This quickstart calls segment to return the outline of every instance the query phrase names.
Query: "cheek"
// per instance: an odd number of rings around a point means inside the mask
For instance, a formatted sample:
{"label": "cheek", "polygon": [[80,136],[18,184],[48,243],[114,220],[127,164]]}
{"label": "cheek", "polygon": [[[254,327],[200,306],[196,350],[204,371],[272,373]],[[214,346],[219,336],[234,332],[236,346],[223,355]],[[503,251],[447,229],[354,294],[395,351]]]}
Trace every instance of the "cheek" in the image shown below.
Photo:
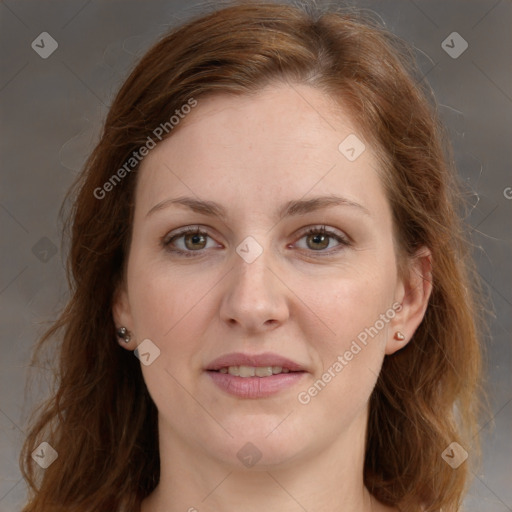
{"label": "cheek", "polygon": [[[330,344],[336,346],[341,343],[340,349],[347,340],[355,338],[359,333],[372,326],[392,307],[396,280],[393,272],[382,268],[366,266],[355,271],[344,272],[342,276],[325,280],[322,289],[318,288],[316,292],[308,291],[308,299],[320,313],[320,317],[330,329],[333,340]],[[379,321],[379,331],[384,329]]]}
{"label": "cheek", "polygon": [[215,280],[195,271],[184,269],[174,269],[164,262],[152,263],[147,263],[134,258],[132,267],[134,272],[128,274],[129,290],[134,321],[134,330],[138,337],[147,337],[167,344],[171,339],[175,339],[193,323],[192,318],[196,317],[199,311],[203,310],[208,302],[205,294],[215,285]]}
{"label": "cheek", "polygon": [[[323,330],[328,335],[315,338],[312,332],[309,333],[310,340],[315,340],[316,351],[319,356],[321,369],[315,377],[322,380],[335,394],[334,389],[355,396],[365,396],[370,393],[380,369],[384,357],[385,343],[389,337],[390,323],[396,314],[392,307],[395,281],[395,274],[377,266],[369,266],[359,272],[348,273],[343,277],[326,281],[322,292],[310,293],[308,299],[315,303],[314,309],[320,311],[319,318],[329,328]],[[334,394],[330,397],[334,400],[342,400],[341,396]]]}
{"label": "cheek", "polygon": [[323,304],[322,319],[334,333],[324,337],[317,338],[315,342],[315,351],[318,357],[318,369],[298,392],[297,401],[306,421],[313,419],[330,426],[328,430],[336,431],[339,427],[346,428],[355,417],[363,411],[374,388],[384,357],[385,341],[389,335],[389,321],[393,318],[392,295],[388,292],[384,281],[374,279],[367,283],[356,280],[343,280],[331,285],[330,294],[319,295],[317,300]]}
{"label": "cheek", "polygon": [[180,409],[190,418],[200,414],[184,388],[189,390],[192,376],[190,368],[197,366],[197,358],[204,335],[203,333],[209,321],[208,296],[204,294],[213,287],[216,281],[205,276],[173,270],[167,265],[159,263],[145,264],[133,258],[133,272],[128,276],[134,325],[133,327],[138,342],[148,338],[159,348],[159,357],[150,365],[141,367],[148,390],[160,411],[165,415],[169,410],[169,404],[179,404]]}
{"label": "cheek", "polygon": [[198,356],[201,352],[201,347],[212,318],[212,304],[211,299],[214,295],[215,285],[219,280],[218,276],[198,271],[198,269],[173,268],[166,262],[153,262],[149,264],[141,258],[133,257],[132,274],[129,267],[128,277],[133,319],[133,329],[138,342],[148,338],[157,346],[160,352],[159,356],[151,366],[142,366],[145,381],[151,394],[156,402],[164,404],[172,397],[173,402],[183,399],[183,389],[180,384],[190,383],[193,376],[189,369],[198,367]]}

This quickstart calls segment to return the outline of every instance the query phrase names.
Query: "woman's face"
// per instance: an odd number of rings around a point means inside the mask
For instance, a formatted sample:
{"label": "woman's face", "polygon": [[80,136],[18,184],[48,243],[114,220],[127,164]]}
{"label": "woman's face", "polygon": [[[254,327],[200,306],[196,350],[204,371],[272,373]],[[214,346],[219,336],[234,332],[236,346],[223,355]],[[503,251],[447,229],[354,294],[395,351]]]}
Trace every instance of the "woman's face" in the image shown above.
{"label": "woman's face", "polygon": [[136,339],[129,349],[146,340],[139,351],[144,379],[159,412],[160,438],[174,439],[191,452],[231,465],[261,458],[257,464],[284,464],[293,459],[310,456],[336,443],[363,443],[368,401],[385,356],[398,348],[392,336],[397,328],[404,330],[398,305],[404,299],[404,287],[399,279],[392,235],[392,214],[377,172],[378,162],[370,146],[363,147],[358,131],[348,116],[324,94],[307,86],[273,85],[253,96],[217,96],[198,100],[198,105],[180,123],[174,134],[151,150],[140,166],[126,286],[116,299],[114,313],[117,325],[126,325]]}

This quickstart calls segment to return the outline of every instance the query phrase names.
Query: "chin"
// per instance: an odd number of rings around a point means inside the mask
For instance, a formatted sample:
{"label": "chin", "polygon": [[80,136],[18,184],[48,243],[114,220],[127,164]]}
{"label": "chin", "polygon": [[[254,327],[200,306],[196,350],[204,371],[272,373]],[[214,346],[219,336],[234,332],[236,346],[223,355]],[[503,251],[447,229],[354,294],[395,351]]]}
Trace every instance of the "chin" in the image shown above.
{"label": "chin", "polygon": [[279,432],[266,427],[267,422],[263,422],[261,427],[256,426],[253,421],[252,425],[240,424],[236,430],[226,427],[233,437],[223,433],[214,440],[210,437],[206,442],[206,449],[212,457],[231,467],[238,469],[245,468],[249,470],[269,470],[277,467],[284,468],[292,463],[304,448],[304,438],[297,437],[294,443],[290,433]]}

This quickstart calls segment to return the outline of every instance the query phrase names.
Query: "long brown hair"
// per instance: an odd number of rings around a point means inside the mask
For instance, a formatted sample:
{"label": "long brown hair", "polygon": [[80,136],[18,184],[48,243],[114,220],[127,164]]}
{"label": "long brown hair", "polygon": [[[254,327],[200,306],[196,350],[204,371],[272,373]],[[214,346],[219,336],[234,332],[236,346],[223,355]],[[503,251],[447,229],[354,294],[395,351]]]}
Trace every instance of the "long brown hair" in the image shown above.
{"label": "long brown hair", "polygon": [[[173,114],[193,98],[199,103],[209,94],[250,94],[273,82],[310,84],[348,107],[364,138],[378,150],[382,176],[393,212],[396,243],[402,255],[411,257],[421,245],[431,249],[433,289],[424,319],[406,348],[386,358],[370,401],[364,473],[365,485],[378,500],[406,511],[458,511],[461,504],[473,455],[478,452],[477,420],[481,377],[480,331],[480,290],[461,216],[461,192],[432,95],[414,64],[411,49],[366,14],[349,9],[323,11],[313,8],[257,2],[231,2],[220,9],[198,15],[165,36],[146,53],[120,89],[108,113],[100,138],[71,193],[69,269],[71,299],[58,319],[38,343],[38,351],[52,339],[60,340],[55,392],[36,412],[20,460],[32,496],[23,512],[138,510],[141,500],[151,493],[159,481],[159,457],[156,408],[148,394],[137,359],[117,344],[111,310],[114,292],[122,281],[130,241],[137,167],[127,170],[126,163]],[[47,441],[60,455],[45,471],[35,465],[30,453],[43,441]],[[440,455],[454,441],[470,452],[470,458],[455,470]],[[125,165],[121,180],[112,181],[112,175]]]}

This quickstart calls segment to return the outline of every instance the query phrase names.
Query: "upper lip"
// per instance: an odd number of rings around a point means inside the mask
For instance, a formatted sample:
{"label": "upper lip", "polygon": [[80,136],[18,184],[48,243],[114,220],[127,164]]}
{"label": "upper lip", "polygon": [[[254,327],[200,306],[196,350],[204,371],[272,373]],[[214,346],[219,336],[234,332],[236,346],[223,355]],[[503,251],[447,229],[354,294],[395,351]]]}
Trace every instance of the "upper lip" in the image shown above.
{"label": "upper lip", "polygon": [[207,365],[206,370],[218,370],[222,368],[233,366],[247,366],[256,367],[275,366],[289,369],[291,371],[306,371],[304,367],[297,363],[285,357],[273,353],[267,352],[268,353],[256,354],[232,353],[218,357]]}

